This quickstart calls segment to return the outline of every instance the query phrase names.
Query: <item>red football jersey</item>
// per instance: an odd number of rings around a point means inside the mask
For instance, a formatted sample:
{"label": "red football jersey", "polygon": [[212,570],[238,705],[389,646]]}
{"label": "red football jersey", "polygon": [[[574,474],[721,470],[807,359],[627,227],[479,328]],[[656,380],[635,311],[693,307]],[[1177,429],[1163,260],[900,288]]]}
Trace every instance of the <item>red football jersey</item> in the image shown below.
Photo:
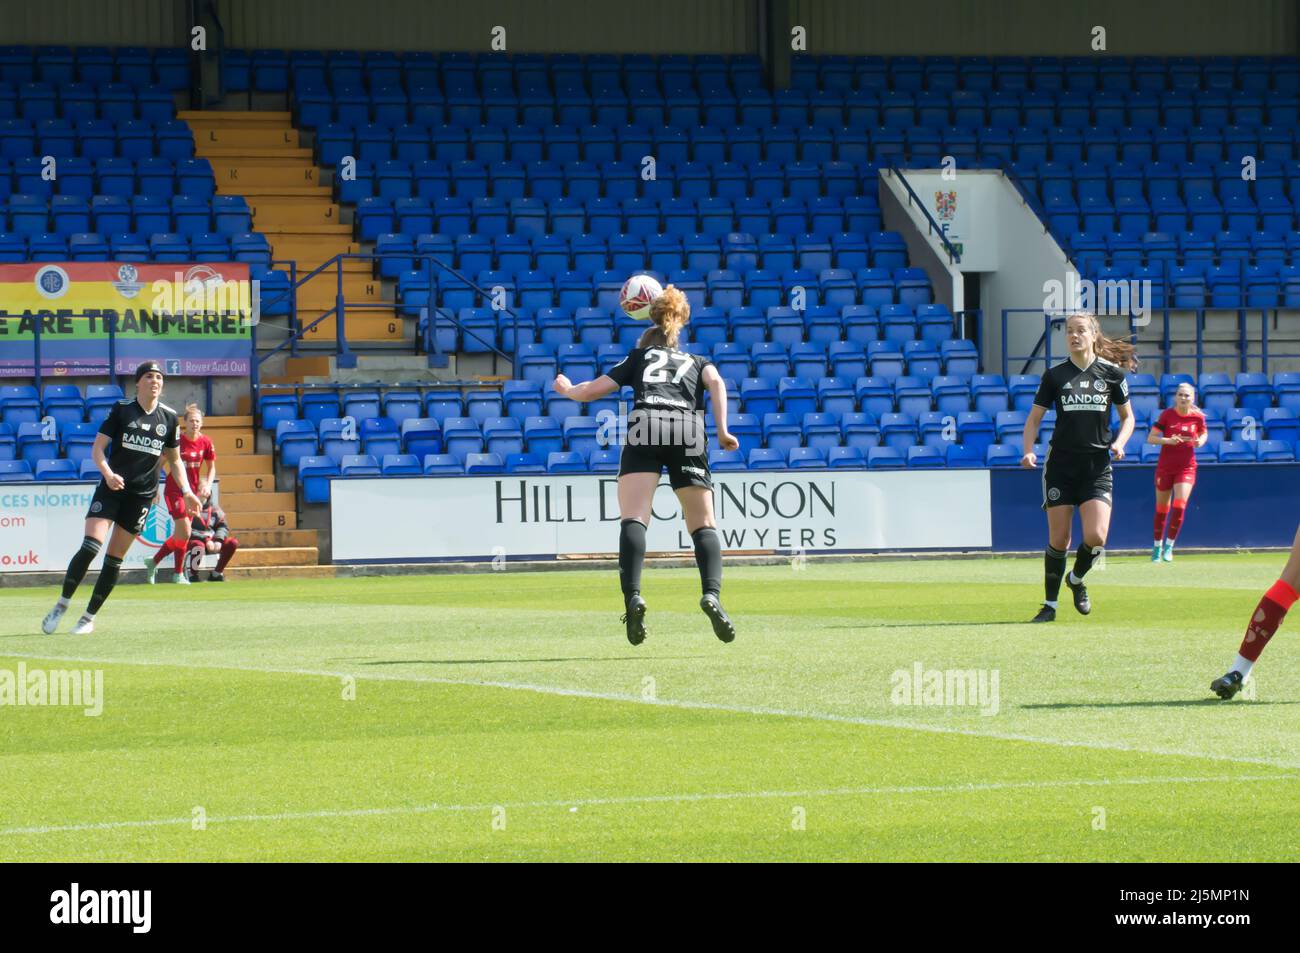
{"label": "red football jersey", "polygon": [[1195,447],[1197,438],[1207,430],[1204,414],[1197,409],[1185,417],[1172,408],[1166,408],[1153,425],[1164,437],[1181,436],[1187,438],[1189,442],[1176,445],[1168,445],[1162,446],[1157,468],[1167,471],[1177,471],[1191,469],[1196,466]]}
{"label": "red football jersey", "polygon": [[[202,461],[215,461],[215,451],[212,442],[206,435],[200,434],[197,439],[192,440],[182,432],[179,442],[179,452],[185,467],[190,489],[197,491]],[[165,492],[169,495],[180,496],[181,490],[170,471],[167,476]]]}

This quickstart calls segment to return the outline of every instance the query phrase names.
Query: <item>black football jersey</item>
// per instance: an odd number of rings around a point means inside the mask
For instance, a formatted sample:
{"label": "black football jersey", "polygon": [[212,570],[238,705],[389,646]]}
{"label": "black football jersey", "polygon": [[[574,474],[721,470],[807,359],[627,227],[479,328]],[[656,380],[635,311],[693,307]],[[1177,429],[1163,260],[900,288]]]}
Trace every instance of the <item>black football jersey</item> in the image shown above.
{"label": "black football jersey", "polygon": [[609,370],[606,374],[621,386],[632,386],[634,395],[634,409],[662,409],[692,412],[704,410],[707,391],[703,381],[703,369],[713,362],[707,357],[690,354],[677,349],[658,345],[645,348],[634,348],[624,360]]}
{"label": "black football jersey", "polygon": [[1052,448],[1067,452],[1085,453],[1108,450],[1113,438],[1110,424],[1112,407],[1127,404],[1129,400],[1127,380],[1122,367],[1097,357],[1086,369],[1081,369],[1068,359],[1052,368],[1042,376],[1034,401],[1035,405],[1056,410],[1055,428],[1051,441]]}
{"label": "black football jersey", "polygon": [[109,464],[111,469],[123,478],[125,492],[141,495],[153,495],[157,490],[163,450],[179,446],[180,426],[177,412],[159,401],[152,413],[146,413],[135,397],[114,404],[99,431],[109,437],[112,442]]}

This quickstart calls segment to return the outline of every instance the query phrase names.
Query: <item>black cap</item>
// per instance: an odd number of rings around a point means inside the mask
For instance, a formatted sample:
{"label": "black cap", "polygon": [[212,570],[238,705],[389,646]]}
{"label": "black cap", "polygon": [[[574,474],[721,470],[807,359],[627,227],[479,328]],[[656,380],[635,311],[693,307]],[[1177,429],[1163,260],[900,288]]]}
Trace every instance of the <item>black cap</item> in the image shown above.
{"label": "black cap", "polygon": [[139,364],[135,371],[135,379],[137,383],[148,373],[156,371],[163,376],[163,368],[157,361],[147,361]]}

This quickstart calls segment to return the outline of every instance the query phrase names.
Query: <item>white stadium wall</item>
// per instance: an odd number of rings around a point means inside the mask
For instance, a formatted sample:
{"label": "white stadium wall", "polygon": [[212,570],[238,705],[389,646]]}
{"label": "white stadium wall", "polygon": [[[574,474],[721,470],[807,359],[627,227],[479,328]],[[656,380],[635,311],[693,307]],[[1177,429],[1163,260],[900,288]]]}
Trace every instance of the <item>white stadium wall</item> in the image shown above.
{"label": "white stadium wall", "polygon": [[[909,231],[909,247],[924,242],[933,252],[928,272],[936,288],[952,284],[951,272],[981,274],[981,301],[964,301],[965,308],[980,308],[984,315],[984,340],[980,343],[986,372],[999,373],[1002,357],[1001,310],[1043,307],[1045,281],[1065,282],[1079,275],[1036,214],[1024,202],[1014,184],[1000,171],[958,170],[946,179],[940,170],[902,170],[904,178],[959,252],[962,260],[951,270],[936,238],[926,237],[927,223],[922,209],[907,204],[907,194],[896,178],[881,172],[882,193],[891,196]],[[1043,331],[1042,313],[1009,315],[1007,344],[1011,354],[1027,355]],[[1053,345],[1053,354],[1064,354],[1059,334]],[[1010,372],[1019,373],[1018,364]]]}
{"label": "white stadium wall", "polygon": [[[613,475],[575,475],[333,480],[330,527],[334,563],[431,561],[436,560],[543,557],[617,552],[618,531],[617,481]],[[953,471],[844,472],[776,471],[715,473],[715,508],[725,551],[803,550],[810,553],[906,550],[977,550],[991,547],[990,477],[987,470]],[[665,481],[657,494],[647,544],[649,552],[691,551],[693,545],[680,517],[677,500]]]}
{"label": "white stadium wall", "polygon": [[[0,483],[0,574],[15,572],[63,572],[81,544],[87,512],[98,484],[94,482],[66,483],[18,483]],[[150,511],[144,532],[131,547],[122,563],[125,569],[141,568],[171,534],[172,522],[164,507],[155,505]],[[102,555],[91,566],[97,570],[102,562]]]}

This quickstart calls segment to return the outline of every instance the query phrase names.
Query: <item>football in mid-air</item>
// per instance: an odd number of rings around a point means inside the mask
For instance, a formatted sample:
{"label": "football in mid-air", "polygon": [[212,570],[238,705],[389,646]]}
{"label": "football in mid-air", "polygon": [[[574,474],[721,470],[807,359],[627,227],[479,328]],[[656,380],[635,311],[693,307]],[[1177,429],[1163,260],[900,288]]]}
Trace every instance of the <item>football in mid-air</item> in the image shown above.
{"label": "football in mid-air", "polygon": [[639,274],[631,277],[624,283],[620,293],[620,306],[629,317],[639,320],[649,320],[651,304],[664,290],[657,280],[647,275]]}

